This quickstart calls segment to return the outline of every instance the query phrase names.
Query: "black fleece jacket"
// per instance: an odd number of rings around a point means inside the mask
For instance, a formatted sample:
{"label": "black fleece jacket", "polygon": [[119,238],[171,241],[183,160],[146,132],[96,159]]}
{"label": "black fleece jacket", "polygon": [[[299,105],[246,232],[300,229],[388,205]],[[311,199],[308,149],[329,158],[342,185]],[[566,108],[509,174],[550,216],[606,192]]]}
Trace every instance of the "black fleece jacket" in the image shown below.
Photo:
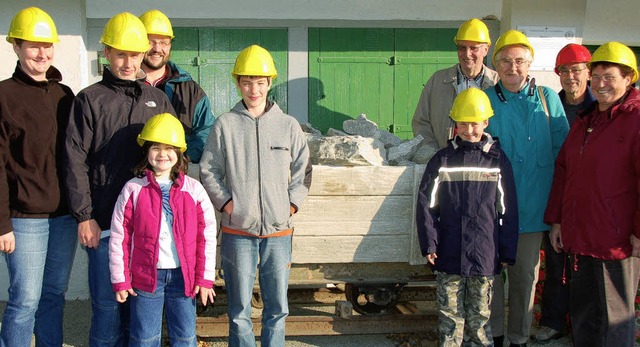
{"label": "black fleece jacket", "polygon": [[46,73],[47,81],[36,81],[24,72],[18,63],[11,78],[0,82],[0,236],[12,231],[11,217],[36,218],[48,218],[67,214],[68,210],[61,178],[62,166],[62,151],[69,112],[74,95],[70,88],[60,83],[63,75],[52,65]]}

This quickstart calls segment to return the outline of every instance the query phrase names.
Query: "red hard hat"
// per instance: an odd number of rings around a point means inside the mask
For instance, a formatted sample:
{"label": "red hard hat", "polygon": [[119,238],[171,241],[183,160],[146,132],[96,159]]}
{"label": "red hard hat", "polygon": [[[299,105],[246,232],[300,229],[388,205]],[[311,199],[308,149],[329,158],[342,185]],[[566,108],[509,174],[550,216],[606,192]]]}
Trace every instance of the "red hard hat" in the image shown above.
{"label": "red hard hat", "polygon": [[555,70],[556,74],[560,75],[559,68],[562,65],[578,63],[586,63],[590,61],[592,57],[590,53],[587,48],[581,45],[577,44],[570,43],[565,46],[559,51],[556,59]]}

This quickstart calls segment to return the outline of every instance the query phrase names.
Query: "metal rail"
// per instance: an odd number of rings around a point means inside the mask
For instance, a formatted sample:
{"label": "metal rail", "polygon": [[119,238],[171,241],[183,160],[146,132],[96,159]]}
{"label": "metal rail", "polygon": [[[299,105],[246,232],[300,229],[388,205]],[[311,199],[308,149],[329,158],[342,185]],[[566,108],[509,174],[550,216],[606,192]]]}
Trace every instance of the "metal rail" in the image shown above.
{"label": "metal rail", "polygon": [[[411,302],[424,301],[433,301],[435,292],[432,286],[426,287],[408,287],[403,290],[400,303],[396,305],[392,313],[374,316],[343,314],[342,317],[333,313],[332,307],[336,306],[335,310],[344,312],[344,308],[338,308],[345,300],[344,294],[339,288],[303,289],[289,289],[289,300],[291,314],[286,321],[288,336],[311,336],[353,334],[392,334],[415,333],[428,333],[433,331],[437,323],[437,315],[433,312],[422,312]],[[196,322],[196,332],[198,336],[207,338],[228,336],[228,320],[226,314],[226,300],[224,293],[220,293],[216,299],[216,308],[201,309]],[[253,327],[255,336],[260,336],[261,326],[260,317],[255,315],[261,310],[254,308]],[[317,310],[313,307],[323,309]]]}

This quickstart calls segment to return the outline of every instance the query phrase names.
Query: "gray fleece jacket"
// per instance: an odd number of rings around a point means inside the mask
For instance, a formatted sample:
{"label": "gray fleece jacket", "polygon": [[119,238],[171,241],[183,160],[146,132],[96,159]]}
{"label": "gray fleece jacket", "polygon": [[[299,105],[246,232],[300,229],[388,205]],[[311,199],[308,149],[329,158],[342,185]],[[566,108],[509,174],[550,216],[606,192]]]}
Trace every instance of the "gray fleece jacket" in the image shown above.
{"label": "gray fleece jacket", "polygon": [[[305,185],[305,176],[312,174],[308,169],[309,151],[305,137],[297,120],[283,112],[275,103],[261,116],[257,118],[252,117],[241,100],[231,111],[220,116],[213,125],[200,162],[200,178],[215,207],[222,212],[221,221],[222,226],[260,236],[265,236],[293,228],[289,209],[292,204],[296,211],[308,193],[308,189]],[[231,216],[223,211],[224,206],[232,199],[234,206]]]}

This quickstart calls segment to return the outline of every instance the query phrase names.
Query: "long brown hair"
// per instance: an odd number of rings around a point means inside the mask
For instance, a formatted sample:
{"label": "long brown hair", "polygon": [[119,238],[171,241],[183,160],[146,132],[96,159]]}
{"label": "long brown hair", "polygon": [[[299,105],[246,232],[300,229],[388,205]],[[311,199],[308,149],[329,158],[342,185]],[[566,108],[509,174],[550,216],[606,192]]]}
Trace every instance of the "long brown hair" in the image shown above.
{"label": "long brown hair", "polygon": [[[151,147],[156,144],[161,144],[163,143],[147,141],[142,145],[143,158],[136,166],[134,169],[134,176],[141,178],[145,176],[145,171],[148,169],[154,171],[148,160],[148,154]],[[188,162],[182,151],[178,147],[172,146],[175,152],[177,157],[177,161],[175,165],[171,168],[171,172],[170,177],[172,181],[178,178],[180,171],[184,173],[188,172]]]}

